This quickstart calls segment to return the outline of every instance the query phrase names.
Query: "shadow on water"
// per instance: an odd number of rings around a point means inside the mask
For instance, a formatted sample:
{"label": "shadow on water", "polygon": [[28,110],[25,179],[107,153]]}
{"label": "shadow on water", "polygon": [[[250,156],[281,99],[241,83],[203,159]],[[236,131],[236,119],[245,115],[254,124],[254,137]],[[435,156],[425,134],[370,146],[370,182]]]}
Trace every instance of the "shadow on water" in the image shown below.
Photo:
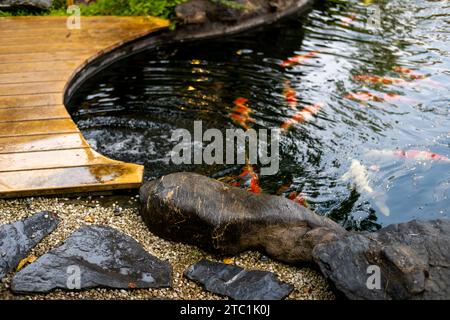
{"label": "shadow on water", "polygon": [[[146,165],[146,180],[177,171],[193,171],[216,177],[238,173],[242,166],[230,165],[174,165],[170,160],[170,152],[176,143],[170,140],[174,129],[184,128],[192,132],[194,120],[203,120],[203,129],[216,128],[222,131],[237,127],[229,117],[237,97],[246,97],[254,119],[253,128],[278,128],[303,108],[321,102],[323,106],[315,117],[296,124],[280,138],[280,170],[276,175],[260,177],[263,191],[274,194],[283,186],[283,197],[296,190],[304,195],[312,209],[342,223],[346,228],[356,230],[375,230],[384,225],[410,220],[448,217],[450,208],[450,166],[449,162],[395,156],[397,150],[419,150],[450,156],[450,34],[448,30],[450,18],[450,4],[444,1],[354,1],[323,1],[306,16],[227,39],[165,46],[137,54],[115,64],[83,85],[70,102],[70,112],[93,148],[108,157]],[[355,158],[366,168],[367,181],[374,192],[365,192],[355,183],[341,179]],[[285,68],[279,67],[284,59],[310,52],[319,52],[300,64]],[[369,28],[368,22],[377,8],[382,19],[381,30]],[[287,86],[295,92],[298,110],[292,110],[286,98]],[[390,216],[383,215],[376,200],[378,196],[390,210]],[[399,67],[411,69],[413,75],[420,74],[424,79],[414,79]]]}

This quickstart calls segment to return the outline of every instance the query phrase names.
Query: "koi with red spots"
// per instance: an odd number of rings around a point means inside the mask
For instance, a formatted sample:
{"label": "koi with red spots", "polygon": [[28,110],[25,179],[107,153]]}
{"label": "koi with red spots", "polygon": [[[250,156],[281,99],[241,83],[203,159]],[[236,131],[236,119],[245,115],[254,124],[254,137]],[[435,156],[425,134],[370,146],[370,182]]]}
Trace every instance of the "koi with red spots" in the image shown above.
{"label": "koi with red spots", "polygon": [[298,55],[291,57],[290,57],[282,62],[280,65],[280,67],[285,68],[295,65],[300,64],[306,60],[315,57],[318,53],[319,55],[319,51],[312,51],[310,52],[302,55]]}
{"label": "koi with red spots", "polygon": [[317,104],[305,107],[300,111],[294,114],[291,118],[287,120],[281,125],[281,129],[286,130],[290,129],[293,126],[297,123],[302,122],[308,121],[312,120],[314,116],[318,114],[323,105],[322,103],[317,103]]}
{"label": "koi with red spots", "polygon": [[430,161],[430,160],[446,162],[450,162],[450,158],[444,155],[427,151],[415,150],[372,150],[368,152],[368,155],[373,156],[394,156],[404,158],[419,160],[426,160]]}

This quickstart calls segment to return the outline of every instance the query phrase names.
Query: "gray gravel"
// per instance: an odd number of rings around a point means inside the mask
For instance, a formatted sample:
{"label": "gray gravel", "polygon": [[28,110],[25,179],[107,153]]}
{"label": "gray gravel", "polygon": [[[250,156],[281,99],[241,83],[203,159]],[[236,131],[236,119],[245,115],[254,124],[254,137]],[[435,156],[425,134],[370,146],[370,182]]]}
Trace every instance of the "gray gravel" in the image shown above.
{"label": "gray gravel", "polygon": [[[36,295],[13,295],[8,289],[10,284],[11,274],[0,282],[0,299],[147,299],[151,298],[174,299],[226,299],[211,293],[207,292],[197,284],[183,277],[183,273],[187,267],[202,259],[208,259],[213,261],[224,262],[224,257],[211,256],[195,247],[167,241],[157,237],[148,231],[139,214],[137,198],[129,196],[106,196],[91,198],[30,198],[15,200],[0,200],[0,224],[9,223],[44,210],[55,211],[59,216],[61,221],[57,229],[40,243],[30,254],[37,257],[58,246],[73,232],[81,226],[89,224],[104,224],[118,229],[136,239],[147,251],[163,260],[167,260],[172,264],[174,272],[173,289],[128,290],[94,289],[78,292],[69,292],[57,290],[48,294]],[[245,252],[238,256],[225,259],[227,263],[232,262],[241,267],[274,272],[280,280],[294,285],[295,289],[287,299],[334,299],[334,296],[322,275],[312,269],[292,267],[269,259],[256,252]]]}

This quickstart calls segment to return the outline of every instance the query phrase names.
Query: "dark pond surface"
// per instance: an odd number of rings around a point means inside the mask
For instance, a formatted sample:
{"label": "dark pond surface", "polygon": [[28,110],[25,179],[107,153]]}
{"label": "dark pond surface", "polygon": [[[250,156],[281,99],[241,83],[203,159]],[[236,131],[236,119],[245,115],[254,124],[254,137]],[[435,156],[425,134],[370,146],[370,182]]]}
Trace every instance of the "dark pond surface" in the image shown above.
{"label": "dark pond surface", "polygon": [[[309,105],[323,103],[322,108],[310,120],[297,123],[280,138],[280,169],[277,175],[261,177],[260,183],[264,192],[275,193],[282,185],[289,186],[283,195],[295,191],[303,193],[311,208],[338,221],[350,229],[372,230],[389,224],[411,220],[448,217],[450,213],[450,162],[444,157],[450,157],[450,1],[357,1],[325,1],[304,17],[229,39],[171,46],[141,53],[116,64],[84,85],[70,103],[73,117],[94,149],[109,157],[145,165],[147,180],[175,171],[191,170],[217,177],[239,173],[242,166],[176,166],[170,162],[170,152],[176,143],[170,141],[172,131],[178,128],[193,129],[193,120],[202,120],[204,128],[236,128],[229,116],[236,98],[244,96],[256,122],[249,125],[254,128],[278,128],[300,110]],[[318,53],[299,64],[283,68],[279,64],[291,56]],[[288,87],[295,91],[298,110],[294,110],[285,96]],[[376,19],[379,13],[381,29]]]}

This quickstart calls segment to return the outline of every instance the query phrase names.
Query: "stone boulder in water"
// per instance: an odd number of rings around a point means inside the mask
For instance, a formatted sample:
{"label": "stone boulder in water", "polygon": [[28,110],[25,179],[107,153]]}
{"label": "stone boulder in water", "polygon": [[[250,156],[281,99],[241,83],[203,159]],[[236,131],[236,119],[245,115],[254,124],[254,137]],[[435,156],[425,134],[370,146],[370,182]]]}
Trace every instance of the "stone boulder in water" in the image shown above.
{"label": "stone boulder in water", "polygon": [[[332,281],[338,290],[342,292],[350,299],[450,299],[450,220],[418,221],[414,220],[407,223],[392,225],[373,233],[351,234],[339,240],[320,244],[314,248],[313,255],[323,274]],[[377,272],[379,272],[379,281],[377,282]]]}
{"label": "stone boulder in water", "polygon": [[336,239],[346,233],[341,227],[330,219],[322,217],[303,207],[287,199],[277,196],[250,193],[242,189],[230,186],[210,178],[193,173],[174,173],[145,184],[140,190],[141,212],[144,220],[151,231],[164,238],[196,245],[210,251],[225,254],[234,254],[251,249],[261,249],[273,258],[289,263],[312,262],[312,250],[317,244]]}
{"label": "stone boulder in water", "polygon": [[0,2],[0,8],[3,7],[12,7],[10,8],[19,7],[31,7],[41,9],[49,9],[51,6],[53,1],[51,0],[3,0],[1,1]]}

